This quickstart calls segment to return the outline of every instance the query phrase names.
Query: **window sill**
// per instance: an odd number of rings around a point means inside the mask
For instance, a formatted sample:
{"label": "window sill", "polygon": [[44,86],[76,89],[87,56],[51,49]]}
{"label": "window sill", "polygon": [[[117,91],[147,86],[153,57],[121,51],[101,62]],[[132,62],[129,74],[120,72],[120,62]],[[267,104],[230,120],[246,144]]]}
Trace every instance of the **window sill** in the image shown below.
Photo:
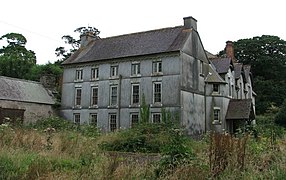
{"label": "window sill", "polygon": [[109,109],[114,109],[118,108],[118,105],[110,105],[106,107]]}
{"label": "window sill", "polygon": [[109,77],[109,79],[119,79],[119,76],[111,76],[113,77]]}
{"label": "window sill", "polygon": [[128,108],[140,108],[140,104],[132,104],[128,106],[130,107]]}
{"label": "window sill", "polygon": [[93,105],[88,107],[90,108],[88,109],[97,109],[98,107],[98,105]]}
{"label": "window sill", "polygon": [[80,80],[74,80],[75,83],[79,83],[84,81],[82,79]]}
{"label": "window sill", "polygon": [[162,107],[164,105],[161,103],[154,103],[149,105],[151,106],[149,107]]}
{"label": "window sill", "polygon": [[223,124],[219,121],[213,121],[212,124],[215,125],[220,125]]}
{"label": "window sill", "polygon": [[133,78],[136,78],[141,77],[141,74],[134,74],[129,77]]}
{"label": "window sill", "polygon": [[100,79],[98,78],[94,78],[90,79],[90,81],[98,81]]}
{"label": "window sill", "polygon": [[81,109],[82,107],[78,105],[73,107],[71,108],[73,109]]}
{"label": "window sill", "polygon": [[161,72],[154,72],[156,73],[152,73],[151,76],[163,76],[163,73]]}

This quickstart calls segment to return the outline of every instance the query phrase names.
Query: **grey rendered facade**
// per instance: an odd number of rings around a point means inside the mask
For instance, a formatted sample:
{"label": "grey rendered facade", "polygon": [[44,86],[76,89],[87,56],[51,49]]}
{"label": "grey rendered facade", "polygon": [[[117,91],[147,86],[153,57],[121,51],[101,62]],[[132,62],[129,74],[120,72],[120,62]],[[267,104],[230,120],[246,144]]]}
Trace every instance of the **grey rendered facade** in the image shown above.
{"label": "grey rendered facade", "polygon": [[[164,108],[174,113],[178,113],[180,118],[181,124],[185,127],[189,134],[200,134],[218,125],[221,125],[215,129],[222,130],[224,125],[223,120],[216,124],[213,124],[213,107],[218,105],[221,110],[219,119],[224,119],[228,108],[229,99],[233,97],[227,97],[225,101],[223,93],[217,97],[212,94],[212,90],[213,84],[219,84],[223,90],[227,83],[215,70],[215,66],[211,64],[205,51],[196,28],[196,20],[190,16],[184,19],[184,26],[174,27],[101,39],[88,34],[81,37],[82,41],[81,48],[63,63],[64,69],[62,92],[62,106],[61,113],[63,117],[79,124],[88,123],[94,123],[101,129],[105,131],[111,131],[121,128],[129,128],[140,119],[140,106],[143,94],[150,109],[150,120],[153,122],[160,122],[162,117],[160,109]],[[210,77],[210,72],[214,72]]]}

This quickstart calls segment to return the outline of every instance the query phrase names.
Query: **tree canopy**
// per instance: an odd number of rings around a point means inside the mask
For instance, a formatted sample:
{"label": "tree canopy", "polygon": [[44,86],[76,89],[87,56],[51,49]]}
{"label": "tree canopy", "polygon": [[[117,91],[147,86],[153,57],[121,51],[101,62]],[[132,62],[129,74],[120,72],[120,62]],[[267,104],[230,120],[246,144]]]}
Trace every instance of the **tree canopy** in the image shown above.
{"label": "tree canopy", "polygon": [[78,49],[79,49],[80,45],[80,36],[83,35],[88,32],[89,33],[91,33],[94,37],[99,38],[100,31],[96,28],[94,27],[90,27],[91,26],[87,27],[80,27],[74,30],[74,32],[79,33],[79,34],[78,38],[75,38],[69,35],[66,35],[62,36],[62,38],[67,45],[69,45],[70,48],[68,49],[65,47],[57,47],[55,51],[56,56],[59,57],[60,57],[59,62],[61,62],[65,60],[74,52]]}
{"label": "tree canopy", "polygon": [[7,45],[2,47],[0,50],[0,75],[18,78],[27,78],[31,69],[36,63],[36,57],[34,52],[30,50],[27,50],[25,46],[27,42],[26,38],[21,34],[15,33],[9,33],[0,37],[0,41],[4,41]]}
{"label": "tree canopy", "polygon": [[256,103],[256,107],[257,113],[264,113],[272,105],[280,107],[282,104],[284,99],[286,99],[286,81],[285,83],[286,75],[286,41],[283,40],[276,36],[264,35],[259,37],[255,37],[248,39],[241,39],[235,42],[234,43],[234,48],[235,56],[238,60],[240,62],[244,64],[250,64],[252,73],[254,78],[254,90],[257,94]]}

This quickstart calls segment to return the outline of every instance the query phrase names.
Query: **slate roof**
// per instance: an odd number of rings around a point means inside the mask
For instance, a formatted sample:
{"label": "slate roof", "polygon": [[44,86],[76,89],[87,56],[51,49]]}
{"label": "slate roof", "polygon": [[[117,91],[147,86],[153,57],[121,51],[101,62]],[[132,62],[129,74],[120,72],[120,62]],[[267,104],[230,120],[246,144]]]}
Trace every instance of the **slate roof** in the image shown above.
{"label": "slate roof", "polygon": [[206,56],[207,54],[208,59],[214,59],[219,57],[213,54],[208,51],[205,50]]}
{"label": "slate roof", "polygon": [[252,107],[252,100],[250,99],[231,99],[229,103],[228,108],[226,115],[226,120],[242,120],[249,119],[251,115],[252,112],[253,114]]}
{"label": "slate roof", "polygon": [[214,65],[216,69],[219,74],[227,73],[229,68],[230,68],[231,64],[231,58],[217,58],[215,59],[210,59],[211,63],[213,63],[213,65]]}
{"label": "slate roof", "polygon": [[242,72],[242,70],[243,64],[241,63],[234,63],[234,69],[235,79],[239,79]]}
{"label": "slate roof", "polygon": [[47,90],[43,87],[43,85],[37,82],[20,79],[12,78],[8,77],[0,76],[0,100],[8,100],[26,102],[37,103],[46,104],[50,104],[50,105],[55,103],[51,96],[49,95]]}
{"label": "slate roof", "polygon": [[249,81],[249,78],[251,66],[249,65],[243,65],[243,69],[245,77],[247,82]]}
{"label": "slate roof", "polygon": [[190,29],[186,29],[182,26],[161,29],[130,34],[112,37],[100,39],[95,40],[91,42],[85,47],[81,48],[77,51],[68,59],[62,63],[63,65],[95,61],[127,57],[147,55],[161,53],[172,52],[180,50],[185,42],[190,33]]}
{"label": "slate roof", "polygon": [[213,68],[211,64],[209,64],[209,73],[206,78],[205,81],[205,82],[210,83],[226,83],[221,77],[215,70],[214,67]]}

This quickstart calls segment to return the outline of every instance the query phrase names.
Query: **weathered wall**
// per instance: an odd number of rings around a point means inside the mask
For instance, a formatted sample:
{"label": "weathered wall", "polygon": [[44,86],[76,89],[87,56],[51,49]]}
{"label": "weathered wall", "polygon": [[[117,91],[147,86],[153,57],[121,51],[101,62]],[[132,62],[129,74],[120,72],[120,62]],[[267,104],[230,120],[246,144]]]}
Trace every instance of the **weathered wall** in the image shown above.
{"label": "weathered wall", "polygon": [[56,115],[56,113],[53,109],[51,105],[40,104],[34,103],[20,102],[16,101],[0,100],[0,107],[5,108],[21,109],[25,109],[24,116],[24,124],[32,123],[43,118],[46,118],[51,116]]}
{"label": "weathered wall", "polygon": [[[120,115],[120,121],[118,121],[118,125],[122,128],[126,128],[130,127],[130,113],[135,112],[139,112],[140,107],[131,104],[131,87],[133,83],[140,83],[140,99],[144,93],[146,104],[151,104],[150,112],[161,112],[162,107],[168,108],[172,111],[180,111],[180,60],[178,54],[169,55],[145,57],[144,58],[122,59],[115,61],[98,62],[78,67],[69,67],[65,69],[63,77],[62,102],[62,108],[61,112],[64,117],[72,121],[74,113],[80,113],[81,117],[81,123],[88,123],[89,119],[90,113],[98,113],[98,126],[104,130],[108,130],[108,113],[116,113],[118,118]],[[153,82],[162,82],[162,105],[156,105],[152,103],[153,95]],[[118,91],[121,92],[119,99],[121,104],[116,107],[109,107],[110,102],[110,85],[114,85],[118,85]],[[91,98],[91,86],[97,86],[99,95],[97,108],[90,108]],[[75,87],[82,87],[82,95],[81,108],[79,109],[74,108]],[[162,75],[156,75],[152,74],[152,62],[158,60],[162,60]],[[136,77],[131,77],[131,68],[132,62],[140,62],[140,76]],[[118,71],[121,78],[110,79],[110,67],[114,64],[118,65],[119,69]],[[91,68],[95,66],[99,68],[99,79],[93,82],[90,77],[91,73]],[[74,82],[76,68],[83,68],[83,81],[79,82]]]}

